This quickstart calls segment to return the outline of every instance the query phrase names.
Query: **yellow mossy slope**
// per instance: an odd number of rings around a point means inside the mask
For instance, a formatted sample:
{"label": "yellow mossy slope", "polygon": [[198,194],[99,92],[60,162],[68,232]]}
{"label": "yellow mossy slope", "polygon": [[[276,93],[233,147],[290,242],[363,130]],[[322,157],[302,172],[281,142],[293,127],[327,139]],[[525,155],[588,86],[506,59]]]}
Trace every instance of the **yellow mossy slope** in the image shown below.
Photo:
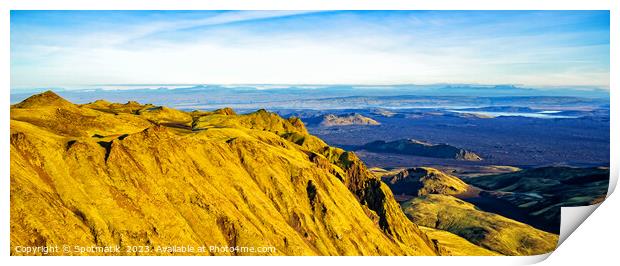
{"label": "yellow mossy slope", "polygon": [[555,250],[558,240],[558,235],[542,231],[530,226],[493,213],[484,212],[478,209],[472,204],[448,195],[431,194],[418,197],[402,203],[403,210],[413,222],[419,225],[447,231],[462,237],[479,246],[506,255],[534,255],[547,253]]}
{"label": "yellow mossy slope", "polygon": [[276,247],[276,252],[263,254],[236,252],[215,253],[210,255],[436,255],[435,245],[403,213],[385,184],[373,176],[353,153],[330,147],[307,133],[301,122],[295,119],[287,120],[263,110],[247,115],[237,115],[230,111],[190,113],[150,106],[152,113],[136,102],[123,105],[101,102],[78,106],[67,102],[50,91],[42,96],[11,107],[11,174],[11,246],[74,245],[166,246],[177,245],[205,246]]}
{"label": "yellow mossy slope", "polygon": [[452,256],[500,256],[501,254],[481,247],[474,244],[470,242],[459,236],[449,232],[428,227],[420,226],[419,228],[432,240],[436,242],[441,255]]}

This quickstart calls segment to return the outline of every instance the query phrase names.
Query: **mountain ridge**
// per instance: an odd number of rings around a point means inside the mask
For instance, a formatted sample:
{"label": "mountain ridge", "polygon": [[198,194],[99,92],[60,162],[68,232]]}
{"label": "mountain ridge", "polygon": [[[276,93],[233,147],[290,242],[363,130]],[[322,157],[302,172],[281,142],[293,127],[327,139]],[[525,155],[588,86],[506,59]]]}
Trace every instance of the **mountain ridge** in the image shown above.
{"label": "mountain ridge", "polygon": [[[285,119],[264,110],[238,116],[233,111],[186,113],[192,121],[182,120],[165,112],[151,112],[145,118],[143,108],[167,109],[133,103],[122,105],[99,102],[91,105],[66,105],[17,104],[11,107],[11,246],[65,244],[88,245],[164,245],[273,246],[277,250],[273,255],[435,255],[439,253],[435,244],[403,214],[388,187],[371,173],[354,153],[331,147],[308,133],[298,119]],[[253,255],[247,253],[225,252],[224,255]],[[46,97],[57,100],[52,94],[46,93]]]}

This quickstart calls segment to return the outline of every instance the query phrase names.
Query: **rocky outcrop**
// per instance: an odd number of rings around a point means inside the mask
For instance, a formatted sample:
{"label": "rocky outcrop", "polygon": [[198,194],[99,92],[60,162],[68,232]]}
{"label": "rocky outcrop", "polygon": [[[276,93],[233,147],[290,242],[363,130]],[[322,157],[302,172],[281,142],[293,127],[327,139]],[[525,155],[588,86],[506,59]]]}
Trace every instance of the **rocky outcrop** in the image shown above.
{"label": "rocky outcrop", "polygon": [[464,193],[470,189],[468,185],[457,177],[445,173],[433,168],[423,167],[413,168],[405,169],[393,175],[387,175],[382,178],[390,187],[395,194],[401,194],[415,196],[421,196],[431,194],[455,195]]}
{"label": "rocky outcrop", "polygon": [[376,126],[381,124],[379,122],[371,118],[355,113],[338,115],[334,114],[328,114],[308,119],[309,124],[322,126],[326,127],[341,126],[352,126],[356,125],[361,126]]}
{"label": "rocky outcrop", "polygon": [[404,139],[388,142],[380,140],[368,143],[359,148],[362,149],[373,152],[386,153],[392,153],[409,155],[427,157],[453,159],[471,161],[479,161],[483,159],[480,156],[471,151],[445,144],[432,144],[411,139]]}

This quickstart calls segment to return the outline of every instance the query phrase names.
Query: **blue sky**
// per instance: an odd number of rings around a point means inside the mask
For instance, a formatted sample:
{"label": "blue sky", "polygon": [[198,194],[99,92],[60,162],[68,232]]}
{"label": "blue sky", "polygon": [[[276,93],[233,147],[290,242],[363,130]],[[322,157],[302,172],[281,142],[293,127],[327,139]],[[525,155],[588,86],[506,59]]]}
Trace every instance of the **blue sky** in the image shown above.
{"label": "blue sky", "polygon": [[297,11],[11,11],[11,85],[13,89],[40,87],[68,87],[103,84],[410,84],[461,83],[492,84],[517,84],[527,86],[566,86],[609,87],[609,11],[329,11],[319,12]]}

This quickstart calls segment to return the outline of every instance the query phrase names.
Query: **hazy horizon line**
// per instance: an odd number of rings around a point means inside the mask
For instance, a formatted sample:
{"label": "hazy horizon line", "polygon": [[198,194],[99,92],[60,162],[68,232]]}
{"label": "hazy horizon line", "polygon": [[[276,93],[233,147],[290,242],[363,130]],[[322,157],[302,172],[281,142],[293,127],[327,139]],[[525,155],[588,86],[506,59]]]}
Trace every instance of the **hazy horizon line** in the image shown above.
{"label": "hazy horizon line", "polygon": [[[95,87],[119,87],[160,86],[160,88],[144,88],[147,89],[165,89],[166,86],[173,87],[188,86],[188,88],[202,86],[239,87],[247,86],[251,87],[264,86],[272,86],[275,88],[262,88],[265,89],[285,89],[288,87],[312,87],[323,88],[340,86],[363,87],[384,87],[387,89],[390,87],[402,87],[406,86],[419,87],[448,87],[455,86],[470,87],[474,88],[479,87],[487,87],[491,88],[502,87],[512,87],[516,89],[551,90],[558,89],[563,89],[601,91],[610,91],[610,87],[598,85],[537,85],[515,84],[506,83],[502,84],[470,83],[390,83],[374,84],[352,83],[114,83],[104,84],[88,84],[66,85],[30,86],[18,86],[9,88],[11,91],[28,90],[58,89],[67,90],[84,90],[101,89]],[[169,89],[180,89],[178,88],[166,88]]]}

